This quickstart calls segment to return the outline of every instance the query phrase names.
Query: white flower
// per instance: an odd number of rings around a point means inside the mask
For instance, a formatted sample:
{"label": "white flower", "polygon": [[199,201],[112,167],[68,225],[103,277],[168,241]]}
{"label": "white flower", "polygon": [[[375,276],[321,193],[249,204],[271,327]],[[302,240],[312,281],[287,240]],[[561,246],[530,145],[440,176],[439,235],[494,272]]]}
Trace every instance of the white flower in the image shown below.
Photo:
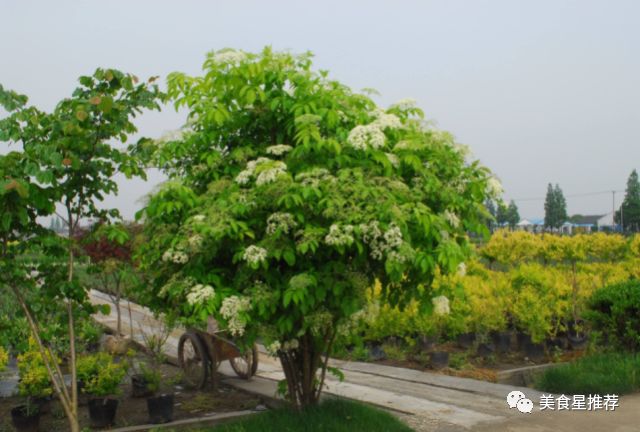
{"label": "white flower", "polygon": [[198,248],[202,245],[203,241],[203,237],[199,234],[195,234],[188,239],[188,242],[191,247],[196,249]]}
{"label": "white flower", "polygon": [[218,52],[213,55],[213,58],[216,63],[231,64],[238,63],[246,59],[247,56],[244,52],[231,49],[226,49]]}
{"label": "white flower", "polygon": [[299,342],[297,339],[293,339],[289,341],[285,341],[282,345],[282,350],[285,351],[291,351],[297,349],[299,346]]}
{"label": "white flower", "polygon": [[320,182],[328,180],[335,180],[335,176],[334,178],[327,169],[323,168],[314,168],[310,170],[300,173],[296,176],[296,180],[300,182],[305,185],[317,186]]}
{"label": "white flower", "polygon": [[201,304],[210,299],[214,297],[215,293],[214,289],[210,285],[196,284],[187,295],[187,302],[191,305]]}
{"label": "white flower", "polygon": [[266,148],[266,153],[271,154],[277,156],[279,156],[292,150],[293,148],[292,146],[284,144],[276,144],[278,145],[273,145]]}
{"label": "white flower", "polygon": [[192,218],[194,222],[203,222],[205,220],[205,216],[201,214],[197,214],[199,215],[192,216],[194,217]]}
{"label": "white flower", "polygon": [[434,311],[435,315],[439,316],[448,315],[450,312],[449,300],[446,296],[443,295],[432,298],[432,302],[434,307]]}
{"label": "white flower", "polygon": [[256,185],[260,186],[264,184],[270,183],[276,180],[278,176],[286,173],[287,167],[284,162],[279,161],[274,163],[271,167],[261,172],[258,176],[256,180]]}
{"label": "white flower", "polygon": [[403,239],[402,233],[399,227],[393,223],[389,225],[389,229],[385,232],[384,237],[385,240],[388,248],[395,248],[399,247],[402,243]]}
{"label": "white flower", "polygon": [[267,351],[268,354],[273,357],[277,357],[278,355],[278,351],[282,350],[281,349],[281,344],[279,341],[275,341],[265,347]]}
{"label": "white flower", "polygon": [[187,254],[183,251],[179,250],[168,249],[162,256],[162,260],[165,262],[172,262],[178,264],[184,264],[188,262],[189,258]]}
{"label": "white flower", "polygon": [[369,148],[377,149],[383,147],[385,143],[385,136],[378,124],[373,123],[368,125],[360,125],[351,130],[348,136],[347,140],[350,145],[359,150],[365,150]]}
{"label": "white flower", "polygon": [[243,259],[250,264],[254,264],[259,263],[265,260],[267,256],[267,250],[259,246],[251,245],[245,249],[243,255]]}
{"label": "white flower", "polygon": [[178,141],[182,140],[184,133],[183,129],[179,129],[177,130],[167,131],[162,134],[156,141],[156,143],[163,144],[169,142]]}
{"label": "white flower", "polygon": [[374,113],[376,120],[372,123],[378,127],[383,130],[388,128],[395,129],[400,128],[403,126],[401,121],[396,115],[392,114],[386,114],[383,110],[379,110]]}
{"label": "white flower", "polygon": [[389,161],[393,167],[398,168],[400,165],[400,161],[398,157],[394,154],[390,153],[385,153]]}
{"label": "white flower", "polygon": [[459,227],[460,221],[457,215],[449,210],[445,210],[443,214],[443,216],[451,226],[455,228]]}
{"label": "white flower", "polygon": [[392,105],[390,106],[393,107],[398,108],[404,111],[405,110],[415,108],[417,104],[416,100],[412,98],[405,98],[400,100]]}
{"label": "white flower", "polygon": [[404,140],[397,142],[393,149],[394,151],[403,150],[407,150],[411,148],[411,143],[408,141]]}
{"label": "white flower", "polygon": [[347,225],[341,226],[336,224],[332,224],[329,230],[329,232],[325,237],[325,242],[330,245],[339,246],[347,245],[351,244],[355,240],[352,234],[354,227],[351,225]]}
{"label": "white flower", "polygon": [[290,213],[272,213],[267,220],[267,227],[266,231],[268,235],[272,235],[278,230],[286,234],[287,234],[298,225],[294,218]]}
{"label": "white flower", "polygon": [[487,192],[491,198],[500,198],[504,192],[503,187],[501,183],[497,178],[493,177],[492,177],[488,179],[487,186]]}
{"label": "white flower", "polygon": [[244,185],[248,184],[251,179],[253,173],[247,170],[243,170],[236,176],[235,180],[238,184],[243,185]]}
{"label": "white flower", "polygon": [[242,313],[247,311],[251,308],[250,297],[239,297],[234,295],[228,297],[223,300],[220,310],[222,317],[227,320],[228,325],[228,329],[232,336],[242,336],[244,333],[246,325],[246,320],[242,315]]}
{"label": "white flower", "polygon": [[460,276],[465,276],[467,271],[466,264],[463,262],[462,262],[458,265],[457,270],[457,274]]}
{"label": "white flower", "polygon": [[278,176],[285,173],[287,169],[287,167],[285,163],[281,161],[275,161],[271,159],[263,157],[248,162],[246,169],[242,171],[236,176],[235,180],[238,184],[245,185],[255,176],[257,169],[261,172],[257,175],[256,184],[260,185],[275,181]]}
{"label": "white flower", "polygon": [[402,233],[399,227],[392,222],[387,231],[384,232],[380,229],[378,221],[373,221],[367,224],[361,224],[360,229],[364,242],[368,244],[371,249],[371,255],[374,259],[381,260],[386,254],[390,254],[388,258],[400,262],[404,262],[407,258],[403,255],[398,250],[403,243],[403,238]]}

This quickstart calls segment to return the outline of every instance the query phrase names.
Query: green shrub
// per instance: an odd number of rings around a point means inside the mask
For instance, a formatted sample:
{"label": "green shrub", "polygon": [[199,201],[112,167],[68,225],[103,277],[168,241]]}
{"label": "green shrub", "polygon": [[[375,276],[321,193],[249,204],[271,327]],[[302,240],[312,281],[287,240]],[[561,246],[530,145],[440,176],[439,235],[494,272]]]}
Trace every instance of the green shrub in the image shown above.
{"label": "green shrub", "polygon": [[606,353],[584,357],[572,363],[548,369],[540,376],[535,385],[538,390],[560,394],[624,394],[640,390],[640,355],[636,354]]}
{"label": "green shrub", "polygon": [[589,301],[589,310],[585,312],[584,316],[591,324],[594,329],[607,335],[610,343],[613,347],[636,352],[640,349],[640,281],[633,280],[626,282],[607,286],[596,291]]}
{"label": "green shrub", "polygon": [[77,363],[77,374],[78,380],[84,384],[82,391],[93,396],[100,397],[105,397],[117,394],[119,390],[119,386],[127,372],[128,366],[126,362],[122,362],[116,363],[111,355],[104,353],[97,353],[97,354],[80,357]]}

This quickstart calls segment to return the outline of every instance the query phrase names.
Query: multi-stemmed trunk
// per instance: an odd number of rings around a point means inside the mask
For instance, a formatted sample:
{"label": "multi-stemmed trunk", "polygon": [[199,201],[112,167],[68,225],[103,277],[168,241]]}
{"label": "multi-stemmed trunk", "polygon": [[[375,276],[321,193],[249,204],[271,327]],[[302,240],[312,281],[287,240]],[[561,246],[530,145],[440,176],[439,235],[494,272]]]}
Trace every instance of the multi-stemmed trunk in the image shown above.
{"label": "multi-stemmed trunk", "polygon": [[319,400],[325,380],[328,363],[328,357],[333,341],[333,333],[327,333],[320,342],[309,333],[300,338],[298,348],[278,351],[278,355],[282,365],[286,380],[288,400],[297,408],[303,408],[307,406],[316,404]]}

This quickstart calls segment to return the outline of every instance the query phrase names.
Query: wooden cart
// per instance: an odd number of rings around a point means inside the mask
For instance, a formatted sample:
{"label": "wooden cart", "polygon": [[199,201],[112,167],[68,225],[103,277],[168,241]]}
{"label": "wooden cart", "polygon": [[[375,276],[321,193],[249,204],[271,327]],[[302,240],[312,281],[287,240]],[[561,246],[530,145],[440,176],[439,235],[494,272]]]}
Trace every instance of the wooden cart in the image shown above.
{"label": "wooden cart", "polygon": [[211,333],[195,329],[188,329],[180,338],[178,346],[178,360],[184,374],[184,382],[192,388],[203,388],[209,380],[214,380],[218,367],[222,361],[228,360],[232,368],[239,377],[248,380],[256,373],[258,365],[258,353],[256,345],[242,353],[239,347],[231,340],[224,337],[224,332]]}

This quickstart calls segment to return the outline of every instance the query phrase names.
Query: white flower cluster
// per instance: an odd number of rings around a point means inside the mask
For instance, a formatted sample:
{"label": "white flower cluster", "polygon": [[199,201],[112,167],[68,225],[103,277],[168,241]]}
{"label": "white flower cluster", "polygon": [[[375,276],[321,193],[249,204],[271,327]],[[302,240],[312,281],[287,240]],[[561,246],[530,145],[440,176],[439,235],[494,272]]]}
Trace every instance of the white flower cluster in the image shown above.
{"label": "white flower cluster", "polygon": [[218,52],[214,54],[213,58],[216,63],[231,64],[239,63],[247,58],[246,54],[242,51],[227,49]]}
{"label": "white flower cluster", "polygon": [[266,164],[270,165],[265,169],[261,170],[256,179],[256,185],[263,185],[275,181],[278,176],[285,173],[287,171],[287,167],[285,163],[281,161],[274,161],[268,158],[261,157],[256,160],[248,162],[246,169],[242,171],[236,176],[235,180],[238,184],[245,185],[253,178],[258,167]]}
{"label": "white flower cluster", "polygon": [[266,148],[266,153],[271,155],[280,156],[292,150],[293,148],[292,146],[284,144],[276,144],[278,145],[273,145]]}
{"label": "white flower cluster", "polygon": [[227,320],[228,325],[228,329],[232,336],[242,336],[244,333],[246,325],[246,321],[241,314],[250,309],[251,305],[249,297],[239,297],[234,295],[228,297],[223,300],[220,310],[222,317]]}
{"label": "white flower cluster", "polygon": [[191,247],[195,249],[197,249],[201,247],[203,243],[204,240],[202,236],[198,234],[194,234],[193,236],[189,237],[188,242]]}
{"label": "white flower cluster", "polygon": [[243,255],[243,259],[250,264],[254,264],[259,263],[263,261],[267,258],[267,250],[259,246],[251,245],[245,249]]}
{"label": "white flower cluster", "polygon": [[192,219],[195,222],[203,222],[205,220],[205,216],[201,214],[200,214],[193,216]]}
{"label": "white flower cluster", "polygon": [[378,149],[384,146],[385,142],[385,136],[382,130],[378,124],[373,123],[368,125],[360,125],[351,130],[347,139],[348,143],[353,147],[359,150],[366,150],[370,147],[374,149]]}
{"label": "white flower cluster", "polygon": [[336,224],[332,224],[329,230],[329,232],[325,237],[325,242],[329,245],[340,246],[347,245],[351,244],[354,240],[353,234],[354,226],[346,224],[348,225],[341,226]]}
{"label": "white flower cluster", "polygon": [[497,178],[493,177],[492,177],[488,179],[487,186],[487,191],[490,197],[495,198],[500,198],[502,195],[504,191],[503,187],[501,183]]}
{"label": "white flower cluster", "polygon": [[305,320],[308,324],[312,334],[318,336],[324,335],[325,332],[331,327],[333,322],[333,318],[331,314],[328,310],[320,310],[320,311],[310,314],[305,317]]}
{"label": "white flower cluster", "polygon": [[296,339],[291,339],[293,340],[283,342],[281,350],[286,351],[291,351],[296,349],[299,348],[299,341]]}
{"label": "white flower cluster", "polygon": [[446,296],[443,295],[432,298],[432,303],[434,307],[434,311],[435,315],[439,316],[448,315],[450,312],[449,300]]}
{"label": "white flower cluster", "polygon": [[268,235],[272,235],[279,230],[284,233],[287,234],[297,226],[297,223],[294,218],[290,213],[278,212],[271,214],[267,220],[267,226],[266,231]]}
{"label": "white flower cluster", "polygon": [[391,153],[385,153],[389,161],[393,167],[398,168],[400,165],[400,161],[398,157],[395,154]]}
{"label": "white flower cluster", "polygon": [[296,180],[304,185],[316,186],[322,181],[335,179],[326,168],[314,168],[310,170],[300,173],[296,176]]}
{"label": "white flower cluster", "polygon": [[382,110],[378,108],[372,115],[377,118],[372,124],[376,125],[382,130],[389,128],[394,129],[400,128],[403,126],[401,121],[396,115],[392,114],[388,114]]}
{"label": "white flower cluster", "polygon": [[187,263],[189,259],[188,255],[184,252],[180,250],[169,249],[162,255],[162,260],[165,262],[172,262],[178,264],[183,264]]}
{"label": "white flower cluster", "polygon": [[459,227],[460,223],[458,216],[454,213],[448,210],[444,210],[443,216],[451,226],[455,228]]}
{"label": "white flower cluster", "polygon": [[397,142],[393,149],[394,150],[398,151],[399,150],[407,150],[411,148],[411,143],[408,141],[404,140]]}
{"label": "white flower cluster", "polygon": [[164,132],[156,141],[156,143],[161,144],[167,143],[169,142],[178,141],[182,140],[182,139],[184,135],[184,130],[182,129],[176,129],[178,130],[168,131]]}
{"label": "white flower cluster", "polygon": [[32,269],[27,275],[26,273],[26,278],[30,280],[34,280],[37,287],[40,288],[44,285],[44,280],[41,273],[37,270],[36,269]]}
{"label": "white flower cluster", "polygon": [[214,289],[210,285],[196,284],[187,295],[187,302],[191,305],[201,304],[210,299],[214,297],[215,293]]}
{"label": "white flower cluster", "polygon": [[411,98],[404,98],[391,105],[391,107],[397,108],[404,111],[404,110],[411,109],[415,108],[417,106],[417,102],[415,99]]}
{"label": "white flower cluster", "polygon": [[[398,252],[398,248],[403,244],[402,232],[398,226],[392,223],[387,231],[383,232],[377,221],[373,221],[367,224],[361,224],[359,227],[362,233],[363,241],[369,245],[371,249],[371,256],[375,259],[381,260],[386,253]],[[395,260],[403,262],[399,255],[394,254],[390,257]]]}
{"label": "white flower cluster", "polygon": [[279,341],[275,341],[265,347],[267,351],[268,354],[273,357],[277,357],[282,345]]}
{"label": "white flower cluster", "polygon": [[463,262],[462,262],[458,265],[457,269],[457,273],[458,275],[463,277],[466,275],[467,269],[466,264]]}

